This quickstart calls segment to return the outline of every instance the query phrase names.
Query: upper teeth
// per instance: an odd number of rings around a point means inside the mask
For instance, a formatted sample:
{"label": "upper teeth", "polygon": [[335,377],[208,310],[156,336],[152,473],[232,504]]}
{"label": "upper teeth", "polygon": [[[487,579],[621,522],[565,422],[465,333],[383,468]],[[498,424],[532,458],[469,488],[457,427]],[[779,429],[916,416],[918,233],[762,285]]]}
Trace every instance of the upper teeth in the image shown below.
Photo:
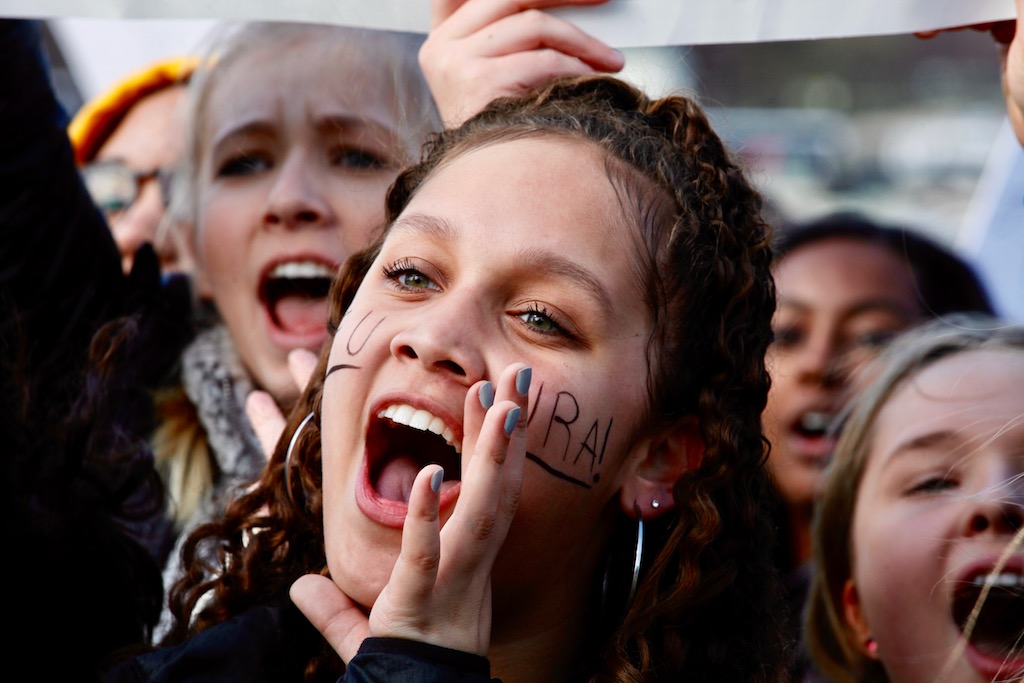
{"label": "upper teeth", "polygon": [[322,278],[320,277],[332,278],[335,274],[333,270],[321,262],[315,261],[292,261],[281,263],[274,267],[270,274],[271,277],[280,278]]}
{"label": "upper teeth", "polygon": [[832,418],[830,414],[822,412],[808,412],[802,416],[801,423],[802,427],[809,430],[822,431],[826,430],[829,426]]}
{"label": "upper teeth", "polygon": [[1004,572],[997,574],[985,574],[979,575],[973,578],[972,583],[974,586],[979,587],[987,584],[996,587],[1010,588],[1017,587],[1024,587],[1024,576],[1016,572]]}
{"label": "upper teeth", "polygon": [[457,453],[461,454],[461,445],[455,442],[453,431],[439,418],[422,409],[416,409],[409,405],[401,404],[389,406],[378,413],[378,418],[386,418],[396,423],[411,427],[423,431],[429,431],[442,437]]}

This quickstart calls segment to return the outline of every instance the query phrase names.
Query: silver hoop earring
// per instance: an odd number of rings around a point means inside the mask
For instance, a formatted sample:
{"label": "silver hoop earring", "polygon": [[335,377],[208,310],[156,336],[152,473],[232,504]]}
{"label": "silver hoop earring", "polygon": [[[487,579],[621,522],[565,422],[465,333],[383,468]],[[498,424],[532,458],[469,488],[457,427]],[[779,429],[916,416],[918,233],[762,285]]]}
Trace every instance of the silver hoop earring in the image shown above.
{"label": "silver hoop earring", "polygon": [[634,554],[634,561],[632,579],[627,605],[631,603],[634,597],[638,584],[643,553],[644,539],[644,524],[641,511],[639,505],[634,502],[634,507],[637,517],[637,529],[636,544]]}
{"label": "silver hoop earring", "polygon": [[295,503],[292,493],[290,470],[293,451],[299,436],[308,423],[315,417],[312,411],[301,421],[290,440],[286,455],[284,466],[285,470],[286,492],[294,507]]}

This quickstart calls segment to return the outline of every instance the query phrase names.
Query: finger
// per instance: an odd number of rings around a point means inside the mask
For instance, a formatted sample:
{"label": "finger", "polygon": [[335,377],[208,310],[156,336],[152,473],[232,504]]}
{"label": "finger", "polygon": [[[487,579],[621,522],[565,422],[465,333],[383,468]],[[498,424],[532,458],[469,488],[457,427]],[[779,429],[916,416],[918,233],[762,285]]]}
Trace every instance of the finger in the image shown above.
{"label": "finger", "polygon": [[532,15],[519,13],[496,22],[486,34],[481,33],[467,39],[473,47],[476,55],[498,57],[520,53],[536,54],[546,49],[577,59],[597,70],[604,71],[619,71],[624,65],[624,58],[620,52],[588,34],[569,21],[546,14]]}
{"label": "finger", "polygon": [[464,477],[470,461],[469,454],[473,453],[476,445],[485,416],[493,404],[495,396],[493,384],[489,381],[482,381],[475,384],[467,394],[464,404],[462,452],[460,478]]}
{"label": "finger", "polygon": [[456,10],[466,2],[466,0],[432,0],[431,5],[431,27],[434,28],[446,21]]}
{"label": "finger", "polygon": [[300,391],[304,391],[317,364],[318,360],[317,355],[307,349],[297,348],[289,352],[288,357],[288,365],[291,375]]}
{"label": "finger", "polygon": [[[496,394],[499,398],[486,413],[478,438],[463,467],[464,472],[458,501],[452,516],[442,531],[447,567],[462,575],[476,574],[478,579],[488,577],[489,571],[481,573],[475,571],[482,560],[493,559],[503,542],[518,502],[525,451],[525,428],[529,394],[520,394],[516,389],[516,375],[529,374],[529,367],[516,363],[505,370],[498,382]],[[510,451],[513,442],[516,447]]]}
{"label": "finger", "polygon": [[393,570],[388,585],[392,600],[414,611],[419,605],[427,602],[436,580],[441,551],[439,533],[440,529],[439,514],[440,488],[444,473],[443,468],[437,465],[428,465],[417,474],[411,490],[407,514],[403,529],[400,553]]}
{"label": "finger", "polygon": [[245,411],[265,455],[269,460],[286,426],[286,421],[276,402],[270,394],[261,390],[253,390],[248,394],[245,404]]}
{"label": "finger", "polygon": [[[444,35],[451,39],[463,38],[473,34],[503,18],[533,10],[542,10],[556,7],[579,6],[587,6],[603,4],[610,0],[467,0],[450,15],[443,28]],[[447,0],[450,4],[456,0]],[[446,0],[436,0],[441,3]]]}
{"label": "finger", "polygon": [[501,92],[490,92],[486,102],[481,102],[479,108],[483,108],[491,99],[503,94],[515,95],[526,91],[538,84],[559,76],[579,76],[594,73],[597,69],[573,57],[551,50],[540,50],[533,52],[523,52],[494,59],[493,68],[500,73],[515,74],[515,78],[510,80]]}
{"label": "finger", "polygon": [[356,604],[329,578],[315,574],[303,575],[292,584],[289,594],[293,602],[346,663],[354,657],[364,639],[370,636],[367,618]]}

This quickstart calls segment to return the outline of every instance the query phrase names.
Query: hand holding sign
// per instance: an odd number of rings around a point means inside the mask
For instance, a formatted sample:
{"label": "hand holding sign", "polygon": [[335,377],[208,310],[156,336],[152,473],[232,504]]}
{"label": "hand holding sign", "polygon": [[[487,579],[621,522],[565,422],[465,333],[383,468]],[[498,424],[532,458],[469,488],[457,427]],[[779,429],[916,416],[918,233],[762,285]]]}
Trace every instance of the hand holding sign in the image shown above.
{"label": "hand holding sign", "polygon": [[536,84],[557,75],[579,75],[598,71],[617,72],[625,65],[621,53],[582,31],[569,21],[537,10],[559,6],[601,4],[608,0],[432,0],[431,30],[420,52],[420,63],[446,125],[456,125],[473,114],[495,97],[523,92]]}

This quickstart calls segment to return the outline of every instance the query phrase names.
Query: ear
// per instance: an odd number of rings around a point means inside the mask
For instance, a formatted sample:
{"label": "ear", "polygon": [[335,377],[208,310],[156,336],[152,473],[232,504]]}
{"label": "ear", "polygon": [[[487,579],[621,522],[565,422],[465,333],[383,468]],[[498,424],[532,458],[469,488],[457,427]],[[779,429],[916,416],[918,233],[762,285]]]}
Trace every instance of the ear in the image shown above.
{"label": "ear", "polygon": [[871,634],[871,630],[863,614],[857,589],[852,578],[845,582],[842,592],[842,603],[844,616],[850,636],[854,641],[854,646],[866,657],[877,660],[878,656],[876,648],[872,646],[874,640]]}
{"label": "ear", "polygon": [[635,466],[620,490],[620,505],[627,516],[636,519],[637,507],[645,520],[653,519],[675,508],[674,485],[684,472],[695,469],[699,466],[703,456],[704,444],[697,419],[689,417],[678,423],[667,432],[649,441],[633,454]]}

